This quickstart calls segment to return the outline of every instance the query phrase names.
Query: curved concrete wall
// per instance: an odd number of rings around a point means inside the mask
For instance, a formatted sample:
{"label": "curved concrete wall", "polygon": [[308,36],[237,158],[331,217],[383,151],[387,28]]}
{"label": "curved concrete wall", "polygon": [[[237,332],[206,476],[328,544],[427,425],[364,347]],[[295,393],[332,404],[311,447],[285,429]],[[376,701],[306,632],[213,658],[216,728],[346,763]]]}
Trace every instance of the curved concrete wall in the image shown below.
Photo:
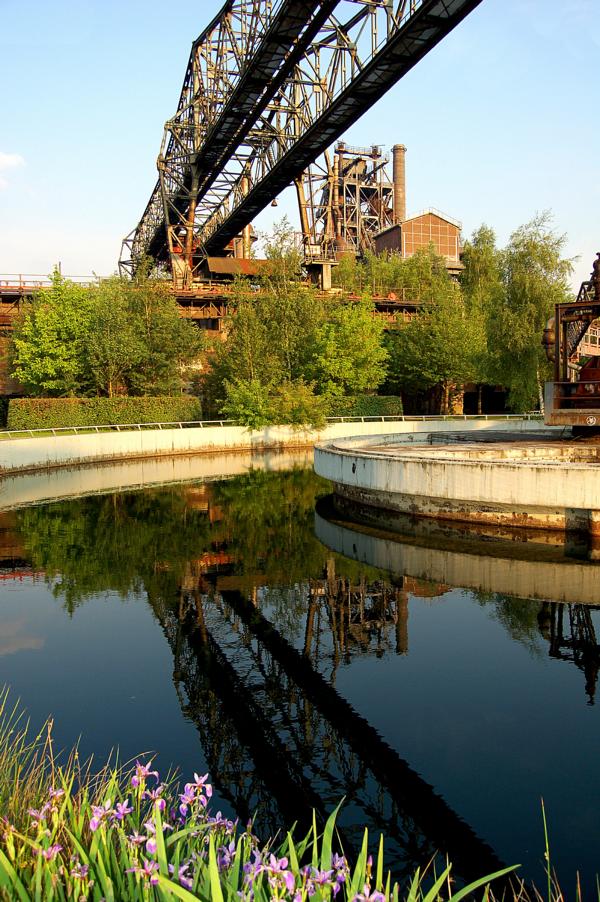
{"label": "curved concrete wall", "polygon": [[575,562],[531,561],[479,555],[406,544],[400,541],[362,533],[329,521],[317,514],[315,518],[315,532],[320,541],[332,550],[352,559],[392,573],[488,593],[506,594],[515,597],[573,603],[600,604],[600,583],[597,566],[590,564],[580,564]]}
{"label": "curved concrete wall", "polygon": [[[258,430],[249,430],[239,426],[178,428],[79,434],[62,434],[4,440],[0,442],[0,475],[10,471],[74,465],[109,460],[189,454],[291,447],[311,447],[317,442],[350,436],[365,437],[377,435],[383,431],[397,435],[431,431],[433,421],[408,419],[395,422],[333,422],[319,430],[298,430],[288,426],[273,426]],[[435,421],[435,431],[511,428],[539,428],[537,421],[465,419],[458,418],[454,420]]]}
{"label": "curved concrete wall", "polygon": [[10,473],[0,480],[0,511],[71,498],[158,486],[228,479],[255,469],[274,471],[288,469],[294,466],[311,466],[313,457],[309,448],[299,450],[263,452],[257,455],[249,451],[224,455],[192,455],[97,463],[93,466],[65,467],[25,472]]}
{"label": "curved concrete wall", "polygon": [[[319,445],[315,450],[315,469],[318,474],[334,482],[339,493],[363,503],[424,516],[434,516],[483,522],[510,522],[514,525],[585,529],[600,534],[600,465],[552,460],[491,460],[488,450],[479,460],[476,456],[461,459],[460,453],[442,448],[403,449],[394,435],[371,440],[352,440]],[[386,444],[398,446],[388,451],[381,447]]]}

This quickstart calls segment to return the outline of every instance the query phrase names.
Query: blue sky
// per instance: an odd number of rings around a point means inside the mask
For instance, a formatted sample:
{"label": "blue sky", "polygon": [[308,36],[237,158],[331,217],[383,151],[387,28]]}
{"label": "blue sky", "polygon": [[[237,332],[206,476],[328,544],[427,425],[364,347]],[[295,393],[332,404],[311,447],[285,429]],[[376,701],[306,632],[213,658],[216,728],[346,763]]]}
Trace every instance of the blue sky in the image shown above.
{"label": "blue sky", "polygon": [[[0,0],[0,273],[48,273],[59,259],[68,275],[108,274],[116,269],[122,237],[136,225],[156,179],[155,163],[165,121],[175,110],[192,41],[221,6],[221,0],[181,0],[175,5],[155,0]],[[541,210],[553,210],[555,229],[568,236],[568,256],[579,256],[573,281],[577,284],[589,274],[594,253],[600,249],[600,10],[598,0],[484,0],[474,12],[343,137],[355,145],[404,143],[407,147],[407,202],[409,214],[431,205],[462,221],[466,238],[483,222],[493,226],[502,245],[516,228]],[[295,218],[294,198],[287,194],[276,210],[269,207],[255,225],[264,230],[284,212]]]}

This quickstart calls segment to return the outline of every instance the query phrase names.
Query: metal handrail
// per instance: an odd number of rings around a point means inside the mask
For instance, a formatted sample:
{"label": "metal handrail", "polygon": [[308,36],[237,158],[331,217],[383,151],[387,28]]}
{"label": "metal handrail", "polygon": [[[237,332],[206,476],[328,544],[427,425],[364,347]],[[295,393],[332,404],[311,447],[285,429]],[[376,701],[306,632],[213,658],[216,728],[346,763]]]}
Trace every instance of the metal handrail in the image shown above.
{"label": "metal handrail", "polygon": [[[40,437],[44,435],[83,434],[116,431],[139,431],[154,429],[176,428],[180,429],[193,428],[221,428],[227,426],[238,426],[243,425],[232,419],[198,421],[121,424],[114,424],[37,428],[39,429],[0,430],[0,436],[9,438],[21,436]],[[329,424],[341,423],[398,422],[483,421],[528,420],[536,420],[544,418],[541,413],[510,414],[446,415],[418,415],[356,416],[327,417],[325,421]]]}

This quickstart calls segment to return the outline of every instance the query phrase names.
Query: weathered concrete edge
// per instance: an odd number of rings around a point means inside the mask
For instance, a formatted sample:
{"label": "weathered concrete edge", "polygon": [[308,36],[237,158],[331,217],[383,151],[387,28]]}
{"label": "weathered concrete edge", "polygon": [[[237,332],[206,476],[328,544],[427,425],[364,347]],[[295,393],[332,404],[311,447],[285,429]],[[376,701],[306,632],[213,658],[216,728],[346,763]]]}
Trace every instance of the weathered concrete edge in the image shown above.
{"label": "weathered concrete edge", "polygon": [[[128,432],[46,436],[38,438],[7,440],[0,443],[0,477],[19,472],[32,472],[43,469],[97,464],[99,462],[206,453],[210,454],[245,451],[256,451],[313,447],[316,443],[354,436],[358,440],[386,433],[398,436],[432,431],[432,421],[405,420],[393,423],[371,422],[353,422],[329,424],[320,430],[298,430],[288,426],[273,426],[258,430],[248,430],[240,426],[132,431]],[[462,419],[434,422],[435,431],[475,431],[483,429],[533,429],[540,427],[537,421],[493,420],[466,420]]]}
{"label": "weathered concrete edge", "polygon": [[600,583],[595,567],[569,562],[538,562],[487,556],[406,544],[401,541],[362,533],[329,521],[315,514],[315,532],[318,539],[329,548],[347,557],[390,572],[479,591],[501,593],[515,597],[583,604],[600,604]]}
{"label": "weathered concrete edge", "polygon": [[525,465],[511,461],[490,461],[460,460],[455,454],[450,460],[442,453],[439,458],[428,453],[421,458],[407,455],[378,453],[369,449],[369,445],[398,441],[392,435],[374,441],[355,439],[319,444],[315,450],[315,472],[335,483],[338,493],[358,502],[419,515],[479,522],[505,522],[516,526],[525,525],[547,528],[582,528],[596,534],[600,533],[600,467],[537,462]]}

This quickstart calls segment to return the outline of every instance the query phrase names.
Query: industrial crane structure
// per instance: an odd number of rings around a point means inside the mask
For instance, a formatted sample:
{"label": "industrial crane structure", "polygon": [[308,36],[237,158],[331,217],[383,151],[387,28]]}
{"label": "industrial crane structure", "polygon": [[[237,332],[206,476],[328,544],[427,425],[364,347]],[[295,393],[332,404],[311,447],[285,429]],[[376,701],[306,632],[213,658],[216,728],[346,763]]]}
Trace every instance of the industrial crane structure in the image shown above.
{"label": "industrial crane structure", "polygon": [[556,304],[555,315],[547,324],[543,338],[546,353],[554,368],[554,381],[546,383],[545,400],[545,422],[550,425],[571,426],[575,434],[585,435],[600,434],[600,251],[594,262],[590,279],[581,283],[576,302]]}
{"label": "industrial crane structure", "polygon": [[[479,0],[229,0],[193,44],[177,109],[166,125],[158,161],[158,180],[139,223],[123,243],[120,272],[133,274],[149,258],[157,269],[172,275],[175,289],[188,289],[201,278],[203,262],[211,255],[250,256],[251,221],[289,185],[302,185],[303,174],[352,124],[478,5]],[[326,273],[331,263],[330,249],[324,246],[309,253],[311,264]]]}

